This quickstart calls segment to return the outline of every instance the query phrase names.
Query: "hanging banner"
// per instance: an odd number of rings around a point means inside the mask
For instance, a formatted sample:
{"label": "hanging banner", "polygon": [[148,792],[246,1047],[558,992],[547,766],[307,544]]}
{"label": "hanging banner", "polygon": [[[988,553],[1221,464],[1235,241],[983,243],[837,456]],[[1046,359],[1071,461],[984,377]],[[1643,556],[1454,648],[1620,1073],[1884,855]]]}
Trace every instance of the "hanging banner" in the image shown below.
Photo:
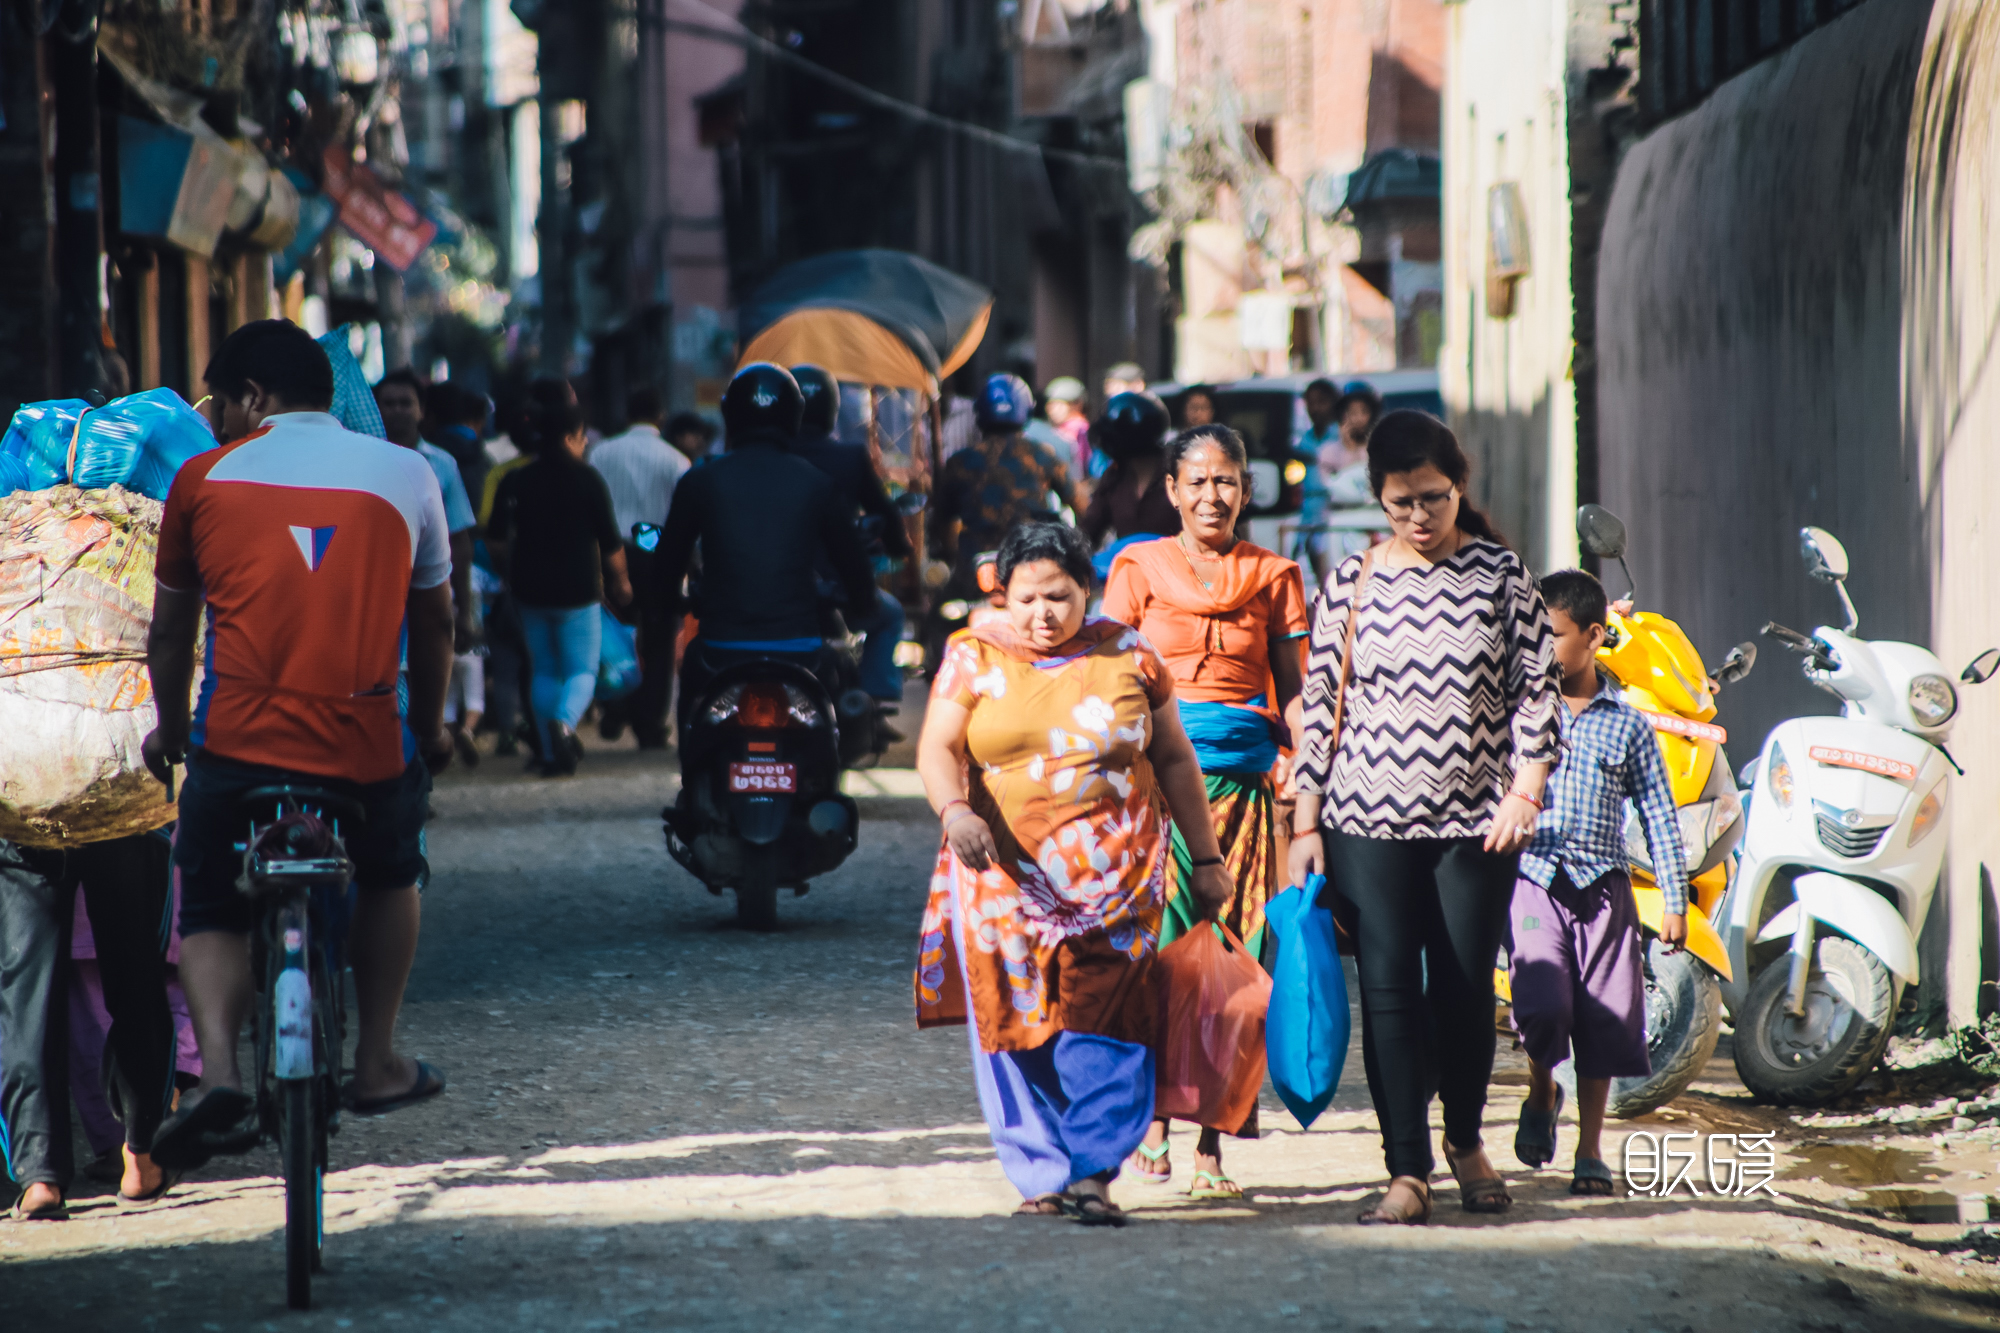
{"label": "hanging banner", "polygon": [[323,191],[338,206],[338,222],[398,273],[405,273],[435,238],[439,229],[406,196],[386,186],[366,164],[354,162],[345,147],[330,146],[323,152]]}

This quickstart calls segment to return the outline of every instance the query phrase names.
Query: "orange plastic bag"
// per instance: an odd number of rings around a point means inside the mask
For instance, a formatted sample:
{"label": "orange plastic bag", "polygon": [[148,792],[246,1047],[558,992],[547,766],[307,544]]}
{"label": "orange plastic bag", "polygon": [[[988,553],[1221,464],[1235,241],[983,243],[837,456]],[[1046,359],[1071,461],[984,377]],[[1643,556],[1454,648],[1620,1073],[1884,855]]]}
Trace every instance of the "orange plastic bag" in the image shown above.
{"label": "orange plastic bag", "polygon": [[1204,924],[1160,952],[1165,1019],[1156,1075],[1156,1116],[1183,1119],[1230,1133],[1241,1130],[1254,1113],[1266,1072],[1265,1016],[1272,990],[1272,980],[1226,927]]}

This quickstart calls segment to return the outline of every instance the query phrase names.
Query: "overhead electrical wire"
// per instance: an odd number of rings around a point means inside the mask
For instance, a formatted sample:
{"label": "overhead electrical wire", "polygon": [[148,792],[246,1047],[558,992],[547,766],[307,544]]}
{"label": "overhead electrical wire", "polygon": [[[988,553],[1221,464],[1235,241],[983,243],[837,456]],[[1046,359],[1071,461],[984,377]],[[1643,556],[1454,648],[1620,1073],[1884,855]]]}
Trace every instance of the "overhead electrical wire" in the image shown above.
{"label": "overhead electrical wire", "polygon": [[655,20],[665,30],[700,36],[753,49],[865,103],[918,122],[961,135],[1009,151],[1037,153],[1086,166],[1124,171],[1128,164],[1122,159],[1049,146],[1018,138],[975,123],[950,117],[869,87],[829,69],[752,30],[731,15],[695,0],[672,0],[678,6],[731,25],[728,29],[667,19]]}

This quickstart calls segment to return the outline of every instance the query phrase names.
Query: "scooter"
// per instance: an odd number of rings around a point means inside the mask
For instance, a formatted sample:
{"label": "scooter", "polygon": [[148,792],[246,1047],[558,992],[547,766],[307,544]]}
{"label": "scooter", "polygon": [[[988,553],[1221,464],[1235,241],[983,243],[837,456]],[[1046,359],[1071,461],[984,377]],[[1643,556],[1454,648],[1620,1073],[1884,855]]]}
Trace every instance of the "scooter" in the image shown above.
{"label": "scooter", "polygon": [[840,789],[842,746],[834,694],[800,657],[761,654],[721,670],[687,709],[680,737],[682,784],[675,803],[662,811],[668,853],[715,894],[734,889],[740,925],[763,932],[777,927],[777,890],[786,885],[802,896],[811,878],[837,868],[857,847],[859,809]]}
{"label": "scooter", "polygon": [[[1781,1105],[1816,1105],[1843,1094],[1874,1067],[1886,1047],[1904,992],[1920,979],[1916,944],[1932,903],[1947,839],[1939,835],[1950,814],[1950,774],[1959,768],[1944,746],[1958,707],[1957,690],[1934,654],[1914,644],[1858,639],[1858,615],[1843,583],[1850,569],[1847,554],[1830,532],[1807,526],[1799,536],[1809,575],[1834,585],[1847,617],[1843,630],[1820,626],[1809,636],[1773,623],[1762,631],[1802,657],[1806,680],[1843,701],[1840,717],[1797,717],[1774,728],[1745,782],[1749,812],[1739,871],[1723,905],[1733,977],[1723,991],[1735,1025],[1735,1065],[1745,1085],[1760,1098]],[[2000,649],[1988,649],[1964,668],[1959,681],[1977,685],[2000,671]]]}
{"label": "scooter", "polygon": [[[1755,644],[1738,644],[1711,677],[1690,640],[1675,622],[1650,610],[1624,614],[1614,607],[1607,617],[1609,633],[1597,659],[1622,687],[1622,698],[1652,721],[1672,786],[1689,873],[1688,938],[1683,950],[1670,952],[1657,938],[1665,906],[1641,823],[1628,804],[1624,835],[1634,897],[1644,936],[1645,1023],[1652,1074],[1613,1080],[1607,1111],[1616,1118],[1638,1117],[1673,1101],[1702,1073],[1717,1047],[1721,1030],[1722,983],[1731,975],[1727,949],[1711,921],[1727,887],[1732,854],[1743,833],[1740,805],[1723,747],[1727,732],[1714,723],[1716,689],[1747,677],[1756,660]],[[1581,507],[1576,524],[1585,549],[1602,559],[1617,559],[1626,578],[1628,604],[1637,591],[1626,563],[1627,533],[1620,519],[1597,505]],[[1574,1062],[1565,1062],[1556,1076],[1574,1094]]]}

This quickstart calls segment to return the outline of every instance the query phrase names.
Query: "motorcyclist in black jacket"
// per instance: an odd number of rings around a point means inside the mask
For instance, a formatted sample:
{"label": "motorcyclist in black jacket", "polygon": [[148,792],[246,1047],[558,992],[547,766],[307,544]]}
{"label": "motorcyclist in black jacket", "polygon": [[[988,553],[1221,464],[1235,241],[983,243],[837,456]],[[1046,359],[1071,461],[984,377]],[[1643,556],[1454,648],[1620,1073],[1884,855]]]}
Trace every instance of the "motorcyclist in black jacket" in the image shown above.
{"label": "motorcyclist in black jacket", "polygon": [[[864,521],[864,546],[871,535],[879,539],[881,553],[891,559],[908,559],[912,553],[902,514],[886,492],[866,444],[839,441],[834,435],[839,407],[839,385],[831,373],[816,365],[804,364],[790,368],[805,401],[799,433],[792,450],[824,472],[851,513],[861,512],[874,522]],[[900,601],[889,591],[877,589],[877,606],[868,618],[852,626],[867,633],[859,668],[862,687],[870,696],[894,708],[902,699],[902,678],[893,656],[904,629],[904,612]]]}
{"label": "motorcyclist in black jacket", "polygon": [[702,566],[693,607],[700,629],[684,656],[681,673],[680,720],[716,672],[747,657],[781,654],[807,658],[823,675],[821,601],[816,569],[831,567],[842,595],[842,609],[854,622],[864,622],[877,611],[875,582],[852,513],[825,475],[790,449],[797,434],[804,402],[797,383],[783,367],[761,362],[744,367],[730,382],[722,406],[728,452],[691,471],[677,484],[656,552],[658,596],[677,598],[699,542]]}

